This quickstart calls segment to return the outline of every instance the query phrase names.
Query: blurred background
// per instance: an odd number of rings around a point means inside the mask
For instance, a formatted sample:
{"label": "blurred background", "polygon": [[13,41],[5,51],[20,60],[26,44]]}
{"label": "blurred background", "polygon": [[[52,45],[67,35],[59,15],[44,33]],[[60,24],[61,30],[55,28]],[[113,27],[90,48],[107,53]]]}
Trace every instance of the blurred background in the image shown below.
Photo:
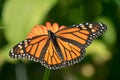
{"label": "blurred background", "polygon": [[107,25],[108,29],[105,34],[94,40],[93,44],[88,47],[86,53],[86,57],[79,63],[72,66],[68,67],[58,70],[51,70],[49,77],[49,80],[120,80],[120,45],[119,47],[120,41],[120,37],[117,36],[120,34],[120,0],[0,0],[0,80],[43,80],[45,69],[40,63],[30,62],[32,61],[26,61],[14,60],[9,57],[9,50],[16,44],[21,41],[25,39],[28,33],[34,25],[39,24],[45,24],[45,22],[49,21],[53,23],[53,22],[57,22],[61,25],[67,25],[65,26],[87,22],[101,22]]}

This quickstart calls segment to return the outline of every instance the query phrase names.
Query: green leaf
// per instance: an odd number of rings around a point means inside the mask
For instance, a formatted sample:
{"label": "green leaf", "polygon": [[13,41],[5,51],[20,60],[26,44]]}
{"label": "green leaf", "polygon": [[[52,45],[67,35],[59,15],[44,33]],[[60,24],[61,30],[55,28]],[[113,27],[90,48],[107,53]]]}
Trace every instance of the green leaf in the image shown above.
{"label": "green leaf", "polygon": [[41,23],[47,14],[56,2],[56,0],[7,0],[7,1],[4,6],[3,13],[3,21],[6,28],[6,32],[5,33],[6,37],[9,42],[15,43],[25,38],[32,27],[37,24]]}

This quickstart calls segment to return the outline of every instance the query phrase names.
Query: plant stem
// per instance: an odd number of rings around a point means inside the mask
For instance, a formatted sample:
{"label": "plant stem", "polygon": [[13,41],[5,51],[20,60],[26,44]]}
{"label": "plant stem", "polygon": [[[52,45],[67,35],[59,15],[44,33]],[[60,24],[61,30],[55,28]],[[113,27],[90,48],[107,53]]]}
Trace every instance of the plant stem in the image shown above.
{"label": "plant stem", "polygon": [[50,69],[48,69],[46,68],[44,72],[43,80],[48,80],[50,73]]}

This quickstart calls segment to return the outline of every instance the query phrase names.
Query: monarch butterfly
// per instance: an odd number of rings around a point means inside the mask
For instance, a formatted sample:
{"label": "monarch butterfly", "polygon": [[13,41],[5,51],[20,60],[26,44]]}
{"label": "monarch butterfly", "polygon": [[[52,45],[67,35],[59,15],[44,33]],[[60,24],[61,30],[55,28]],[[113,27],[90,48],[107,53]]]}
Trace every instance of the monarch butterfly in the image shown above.
{"label": "monarch butterfly", "polygon": [[11,49],[9,55],[11,58],[20,59],[24,59],[31,60],[37,62],[39,62],[44,66],[50,69],[59,69],[66,66],[72,65],[79,62],[84,58],[85,54],[85,48],[91,44],[93,40],[94,39],[105,32],[107,29],[106,25],[102,23],[86,23],[74,25],[72,27],[60,26],[56,23],[53,23],[53,26],[50,22],[46,22],[46,26],[42,25],[37,25],[34,27],[33,27],[31,31],[28,35],[27,39],[24,40],[19,43]]}

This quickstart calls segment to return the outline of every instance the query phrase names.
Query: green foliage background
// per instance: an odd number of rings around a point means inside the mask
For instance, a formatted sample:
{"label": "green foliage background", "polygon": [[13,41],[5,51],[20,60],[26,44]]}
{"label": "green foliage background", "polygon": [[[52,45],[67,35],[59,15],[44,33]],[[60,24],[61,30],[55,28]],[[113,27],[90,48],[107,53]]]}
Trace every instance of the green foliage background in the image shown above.
{"label": "green foliage background", "polygon": [[43,66],[39,63],[30,62],[14,60],[9,57],[9,50],[17,43],[25,39],[28,33],[34,25],[39,24],[45,24],[45,22],[49,21],[53,23],[56,22],[60,24],[60,25],[64,25],[68,26],[70,25],[77,24],[85,22],[101,22],[107,25],[108,29],[106,33],[101,37],[97,38],[99,39],[94,40],[93,44],[87,48],[86,56],[84,60],[79,63],[72,66],[68,67],[58,70],[51,70],[50,75],[49,73],[46,77],[49,75],[49,80],[120,80],[120,53],[119,52],[120,48],[119,43],[120,37],[119,39],[120,29],[120,0],[0,0],[0,80],[43,80],[44,72],[47,72]]}

